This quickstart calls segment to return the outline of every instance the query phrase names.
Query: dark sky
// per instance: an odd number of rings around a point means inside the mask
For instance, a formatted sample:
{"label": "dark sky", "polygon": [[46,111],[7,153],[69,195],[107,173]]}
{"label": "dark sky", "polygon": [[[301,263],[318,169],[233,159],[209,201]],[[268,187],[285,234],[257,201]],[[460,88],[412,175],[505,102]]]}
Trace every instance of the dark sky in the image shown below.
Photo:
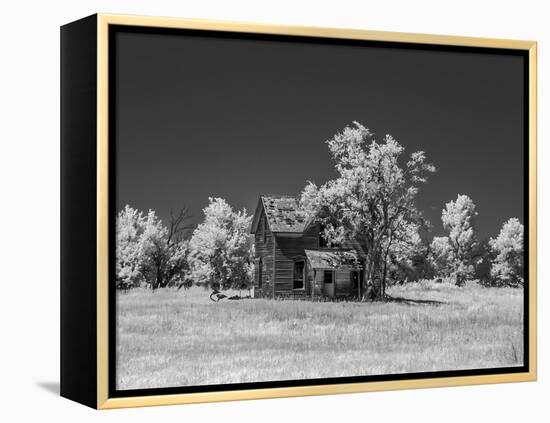
{"label": "dark sky", "polygon": [[117,210],[128,204],[143,210],[153,208],[166,220],[171,208],[188,207],[194,216],[194,223],[200,222],[208,196],[221,196],[237,208],[245,207],[252,213],[261,193],[298,195],[308,179],[321,184],[336,175],[324,141],[356,119],[379,135],[392,134],[406,149],[406,154],[422,149],[438,170],[419,195],[418,204],[431,222],[437,235],[442,233],[440,215],[445,203],[456,198],[458,193],[470,195],[479,210],[478,227],[482,237],[495,235],[504,221],[513,216],[523,218],[523,58],[519,56],[319,44],[266,40],[242,40],[193,36],[127,33],[117,33],[116,94],[116,186]]}

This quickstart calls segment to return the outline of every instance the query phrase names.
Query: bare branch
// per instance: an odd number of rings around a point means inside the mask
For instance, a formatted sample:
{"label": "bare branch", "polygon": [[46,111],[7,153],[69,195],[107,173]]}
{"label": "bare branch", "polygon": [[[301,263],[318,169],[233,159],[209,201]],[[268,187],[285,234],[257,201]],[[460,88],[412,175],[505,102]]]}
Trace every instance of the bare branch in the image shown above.
{"label": "bare branch", "polygon": [[181,241],[188,233],[194,226],[189,222],[192,217],[189,211],[186,207],[181,207],[176,215],[173,211],[174,210],[170,209],[170,220],[167,241],[168,245],[172,245],[173,243]]}

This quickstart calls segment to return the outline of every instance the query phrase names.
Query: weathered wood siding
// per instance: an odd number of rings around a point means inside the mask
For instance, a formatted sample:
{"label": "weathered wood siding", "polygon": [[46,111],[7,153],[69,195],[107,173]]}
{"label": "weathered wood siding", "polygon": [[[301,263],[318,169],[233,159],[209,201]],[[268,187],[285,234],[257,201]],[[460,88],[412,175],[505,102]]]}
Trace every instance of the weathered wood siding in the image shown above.
{"label": "weathered wood siding", "polygon": [[[270,230],[264,211],[262,211],[257,230],[254,235],[255,249],[255,297],[274,297],[317,298],[323,295],[324,273],[322,269],[315,272],[308,265],[305,255],[305,249],[319,249],[319,225],[313,225],[302,234],[273,234]],[[357,289],[352,288],[351,269],[339,269],[334,272],[334,281],[335,297],[357,296]],[[297,258],[303,258],[305,262],[304,272],[305,276],[304,289],[293,289],[294,263]],[[259,268],[260,262],[262,267],[261,272]],[[264,243],[264,228],[266,232]]]}
{"label": "weathered wood siding", "polygon": [[335,296],[349,296],[351,293],[351,269],[340,269],[335,271]]}
{"label": "weathered wood siding", "polygon": [[304,249],[316,249],[319,245],[319,229],[317,225],[312,225],[312,227],[302,234],[290,236],[280,235],[275,235],[275,296],[286,296],[303,297],[309,295],[311,287],[306,275],[305,288],[301,290],[293,290],[293,280],[294,262],[296,258],[301,257],[306,261],[305,274],[308,274],[307,262]]}
{"label": "weathered wood siding", "polygon": [[[255,248],[255,296],[260,297],[272,297],[274,294],[273,285],[274,253],[274,236],[266,222],[265,212],[262,212],[260,219],[260,223],[254,236]],[[261,272],[259,270],[260,259],[262,267]],[[263,232],[264,228],[266,232],[265,241]],[[261,274],[261,281],[259,277]]]}
{"label": "weathered wood siding", "polygon": [[[358,296],[358,289],[353,286],[352,277],[352,269],[339,269],[334,271],[334,278],[333,280],[336,297],[354,297]],[[312,296],[311,288],[314,288],[313,298],[317,298],[324,295],[324,270],[320,270],[314,271],[314,269],[308,268],[308,274],[309,286],[307,295]]]}

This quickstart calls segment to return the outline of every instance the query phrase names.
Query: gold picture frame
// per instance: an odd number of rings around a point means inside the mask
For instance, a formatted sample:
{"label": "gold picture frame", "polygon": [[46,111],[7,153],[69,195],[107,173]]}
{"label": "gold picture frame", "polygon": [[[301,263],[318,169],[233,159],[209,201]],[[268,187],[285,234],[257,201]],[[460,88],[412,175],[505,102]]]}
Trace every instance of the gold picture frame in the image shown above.
{"label": "gold picture frame", "polygon": [[[189,19],[98,14],[96,18],[97,54],[97,124],[96,201],[96,284],[96,367],[97,373],[96,408],[101,409],[242,400],[408,389],[516,382],[535,381],[537,377],[537,286],[536,282],[537,220],[537,43],[533,41],[524,41],[457,36],[419,34],[348,29],[322,28],[300,26],[272,25]],[[529,289],[528,293],[529,315],[528,352],[529,368],[526,372],[506,374],[476,375],[322,385],[175,394],[122,397],[109,397],[109,291],[108,287],[109,275],[109,120],[109,25],[238,32],[244,33],[326,38],[348,40],[362,40],[445,46],[455,46],[521,50],[528,53],[529,76],[529,159]]]}

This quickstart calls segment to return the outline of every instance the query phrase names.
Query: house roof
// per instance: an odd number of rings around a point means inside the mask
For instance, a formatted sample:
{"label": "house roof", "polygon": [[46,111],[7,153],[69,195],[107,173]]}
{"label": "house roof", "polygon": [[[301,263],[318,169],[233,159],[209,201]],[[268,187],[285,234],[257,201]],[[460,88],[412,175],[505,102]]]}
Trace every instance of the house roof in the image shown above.
{"label": "house roof", "polygon": [[282,195],[261,195],[252,224],[251,233],[255,233],[258,225],[262,209],[265,211],[269,227],[272,232],[289,233],[299,233],[303,232],[307,225],[306,214],[299,208],[298,201],[294,197]]}
{"label": "house roof", "polygon": [[329,270],[344,267],[350,267],[360,269],[361,265],[357,252],[353,250],[307,250],[306,248],[305,253],[307,258],[312,268],[317,269],[327,269]]}

